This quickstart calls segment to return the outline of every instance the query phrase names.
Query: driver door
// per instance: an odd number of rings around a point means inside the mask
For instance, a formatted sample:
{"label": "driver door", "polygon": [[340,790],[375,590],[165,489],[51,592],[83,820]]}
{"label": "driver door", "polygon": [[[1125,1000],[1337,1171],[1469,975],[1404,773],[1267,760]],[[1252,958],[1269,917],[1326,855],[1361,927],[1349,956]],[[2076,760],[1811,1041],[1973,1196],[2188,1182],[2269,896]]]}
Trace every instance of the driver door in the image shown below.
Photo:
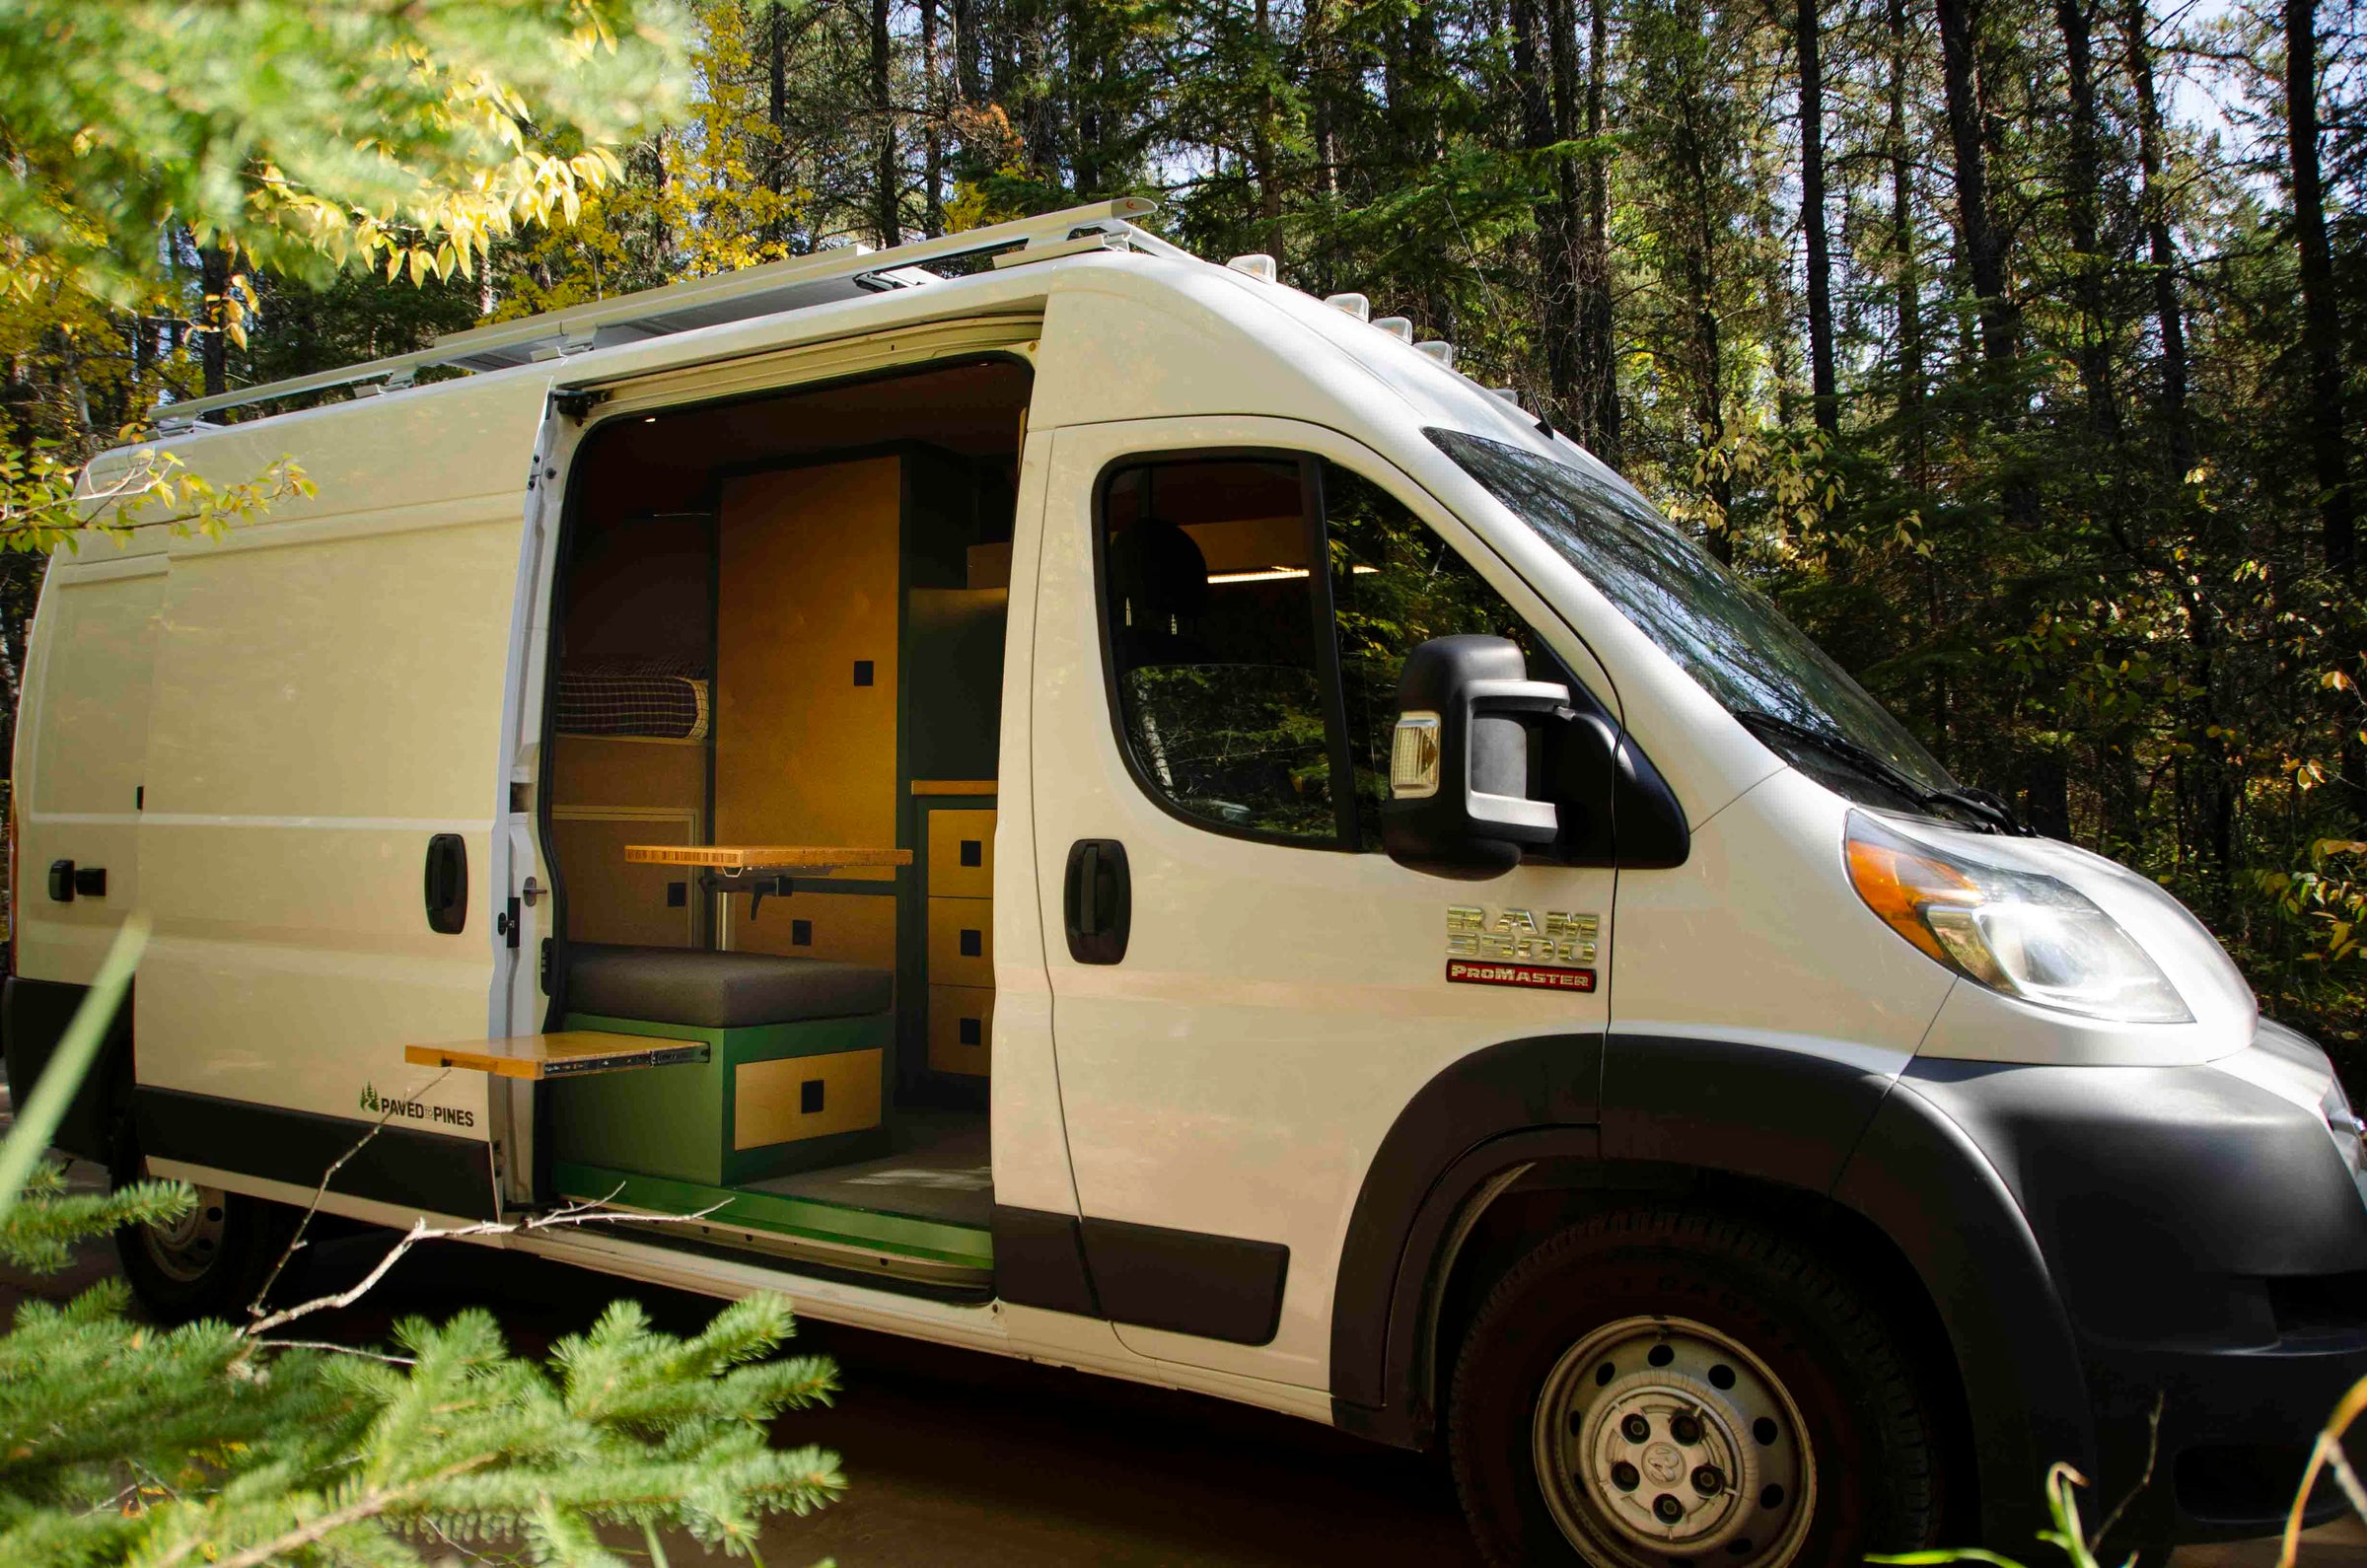
{"label": "driver door", "polygon": [[1036,829],[1059,1083],[1089,1263],[1104,1311],[1140,1355],[1325,1389],[1335,1269],[1357,1193],[1385,1134],[1426,1082],[1460,1057],[1502,1039],[1601,1033],[1608,994],[1450,981],[1449,956],[1527,956],[1551,916],[1587,933],[1584,961],[1610,951],[1613,882],[1610,871],[1527,864],[1489,883],[1451,882],[1400,868],[1379,851],[1375,810],[1385,788],[1398,670],[1413,642],[1450,632],[1549,633],[1564,665],[1596,669],[1524,585],[1412,483],[1367,449],[1324,428],[1268,418],[1189,418],[1063,428],[1055,433],[1040,585],[1033,733]]}

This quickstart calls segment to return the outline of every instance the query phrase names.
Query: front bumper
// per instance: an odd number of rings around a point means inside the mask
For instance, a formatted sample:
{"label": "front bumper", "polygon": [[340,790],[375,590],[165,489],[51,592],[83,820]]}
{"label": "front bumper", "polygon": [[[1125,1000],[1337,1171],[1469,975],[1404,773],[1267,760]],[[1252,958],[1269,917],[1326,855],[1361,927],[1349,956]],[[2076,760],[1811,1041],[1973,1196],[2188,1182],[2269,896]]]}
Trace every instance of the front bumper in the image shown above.
{"label": "front bumper", "polygon": [[[2092,1528],[2125,1497],[2131,1499],[2112,1532],[2111,1547],[2248,1538],[2281,1532],[2320,1427],[2345,1391],[2367,1373],[2367,1324],[2340,1331],[2305,1331],[2260,1348],[2146,1348],[2089,1343],[2083,1348],[2096,1423],[2098,1467],[2086,1510]],[[2314,1489],[2306,1517],[2314,1526],[2342,1512],[2342,1494],[2328,1475]]]}
{"label": "front bumper", "polygon": [[[1952,1322],[1973,1411],[1989,1547],[2012,1554],[2030,1547],[2025,1518],[2003,1532],[2033,1462],[2071,1461],[2091,1480],[2081,1505],[2090,1530],[2118,1508],[2108,1549],[2262,1535],[2280,1530],[2320,1425],[2367,1367],[2367,1207],[2307,1082],[2331,1079],[2322,1052],[2292,1033],[2264,1025],[2253,1049],[2218,1064],[2156,1068],[1914,1062],[1900,1084],[1974,1144],[2019,1214],[1991,1210],[1974,1224],[2025,1235],[2038,1272],[2010,1285],[1990,1269],[1985,1311],[2015,1330],[1977,1353],[1959,1322]],[[2023,1417],[1979,1393],[1983,1379],[2021,1387]],[[2313,1496],[2313,1519],[2338,1511],[2341,1497],[2330,1482]]]}

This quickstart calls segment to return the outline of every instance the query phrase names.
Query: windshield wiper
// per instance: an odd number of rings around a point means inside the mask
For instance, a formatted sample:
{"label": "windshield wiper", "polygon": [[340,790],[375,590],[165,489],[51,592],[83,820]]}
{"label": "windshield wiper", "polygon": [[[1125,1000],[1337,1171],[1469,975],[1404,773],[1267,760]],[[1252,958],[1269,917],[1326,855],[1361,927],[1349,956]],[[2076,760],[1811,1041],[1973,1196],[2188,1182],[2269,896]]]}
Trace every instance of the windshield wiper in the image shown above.
{"label": "windshield wiper", "polygon": [[1971,816],[1992,830],[2017,836],[2033,835],[2004,801],[1990,792],[1957,788],[1932,789],[1922,784],[1872,749],[1846,738],[1757,710],[1737,709],[1733,716],[1747,728],[1808,745],[1853,765],[1857,770],[1922,808],[1950,808],[1959,814]]}

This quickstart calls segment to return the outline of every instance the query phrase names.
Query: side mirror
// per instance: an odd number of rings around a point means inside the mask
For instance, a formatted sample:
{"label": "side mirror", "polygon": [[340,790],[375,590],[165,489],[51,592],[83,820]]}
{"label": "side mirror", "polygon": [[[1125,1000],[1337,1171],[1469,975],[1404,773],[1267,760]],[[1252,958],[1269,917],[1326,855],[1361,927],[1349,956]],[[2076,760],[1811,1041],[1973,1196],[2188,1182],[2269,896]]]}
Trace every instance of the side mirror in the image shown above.
{"label": "side mirror", "polygon": [[1553,845],[1561,830],[1555,805],[1531,798],[1532,729],[1569,708],[1570,693],[1564,685],[1529,680],[1522,651],[1507,638],[1460,634],[1426,641],[1409,654],[1401,675],[1391,763],[1391,798],[1382,811],[1383,845],[1394,860],[1414,870],[1457,880],[1488,880],[1517,866],[1525,847]]}

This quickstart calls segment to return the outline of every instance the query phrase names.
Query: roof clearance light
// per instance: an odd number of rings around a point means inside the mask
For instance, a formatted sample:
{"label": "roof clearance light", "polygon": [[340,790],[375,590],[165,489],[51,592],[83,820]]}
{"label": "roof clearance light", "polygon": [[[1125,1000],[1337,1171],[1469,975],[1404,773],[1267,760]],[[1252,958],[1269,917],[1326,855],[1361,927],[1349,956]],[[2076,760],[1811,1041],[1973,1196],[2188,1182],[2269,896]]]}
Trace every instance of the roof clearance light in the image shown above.
{"label": "roof clearance light", "polygon": [[1413,328],[1410,319],[1403,317],[1386,317],[1372,320],[1370,324],[1407,343],[1411,343]]}
{"label": "roof clearance light", "polygon": [[1271,255],[1263,253],[1250,253],[1232,257],[1225,263],[1228,268],[1266,283],[1277,282],[1278,271],[1276,261]]}
{"label": "roof clearance light", "polygon": [[1431,358],[1443,367],[1453,369],[1456,351],[1453,344],[1444,340],[1433,339],[1415,343],[1414,350]]}
{"label": "roof clearance light", "polygon": [[1370,300],[1365,294],[1349,292],[1330,295],[1323,301],[1326,305],[1342,312],[1361,321],[1368,321],[1370,318]]}

